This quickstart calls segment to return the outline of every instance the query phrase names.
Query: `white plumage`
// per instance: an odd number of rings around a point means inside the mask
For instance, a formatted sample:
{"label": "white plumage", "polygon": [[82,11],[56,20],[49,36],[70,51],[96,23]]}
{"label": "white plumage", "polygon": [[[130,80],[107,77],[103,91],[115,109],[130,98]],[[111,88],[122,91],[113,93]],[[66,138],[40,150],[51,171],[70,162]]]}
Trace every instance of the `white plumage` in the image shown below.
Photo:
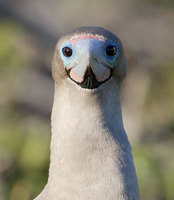
{"label": "white plumage", "polygon": [[[120,96],[120,88],[127,71],[127,66],[122,46],[120,40],[113,34],[103,28],[95,27],[81,27],[62,37],[59,41],[56,49],[53,61],[53,75],[55,82],[55,91],[53,108],[52,113],[52,129],[50,165],[48,182],[41,194],[34,200],[139,200],[139,194],[137,180],[131,152],[131,148],[123,126],[122,120]],[[66,68],[66,64],[68,66],[73,62],[75,63],[71,69]],[[86,61],[80,64],[74,60]],[[65,52],[64,47],[68,48],[69,53]],[[78,48],[82,49],[80,53],[76,52]],[[91,62],[91,56],[97,63]],[[71,71],[74,67],[74,74],[72,75]],[[104,77],[102,81],[97,77]],[[113,66],[108,68],[107,63]],[[98,69],[101,65],[102,70]],[[95,69],[99,70],[96,73]],[[118,45],[117,49],[114,47]]]}

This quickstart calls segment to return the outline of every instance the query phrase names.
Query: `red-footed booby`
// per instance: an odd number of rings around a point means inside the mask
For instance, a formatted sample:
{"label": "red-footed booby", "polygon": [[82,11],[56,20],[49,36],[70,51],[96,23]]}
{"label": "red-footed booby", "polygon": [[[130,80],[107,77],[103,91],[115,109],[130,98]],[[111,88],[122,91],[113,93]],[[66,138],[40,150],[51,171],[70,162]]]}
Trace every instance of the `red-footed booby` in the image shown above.
{"label": "red-footed booby", "polygon": [[57,43],[52,65],[52,71],[55,84],[55,91],[51,122],[52,127],[50,164],[48,182],[41,194],[34,200],[140,200],[136,174],[131,151],[131,147],[124,129],[122,119],[120,95],[121,85],[127,73],[127,64],[122,45],[120,39],[115,35],[104,28],[96,27],[80,27],[61,37]]}

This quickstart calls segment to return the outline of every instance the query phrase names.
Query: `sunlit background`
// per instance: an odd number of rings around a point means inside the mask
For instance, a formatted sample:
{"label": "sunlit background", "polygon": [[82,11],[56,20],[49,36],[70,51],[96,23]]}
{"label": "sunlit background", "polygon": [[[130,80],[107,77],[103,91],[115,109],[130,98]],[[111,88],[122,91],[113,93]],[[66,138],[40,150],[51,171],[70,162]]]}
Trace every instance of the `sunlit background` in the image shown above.
{"label": "sunlit background", "polygon": [[93,0],[27,0],[0,0],[0,200],[31,200],[42,190],[47,181],[49,161],[50,125],[50,117],[54,90],[51,72],[51,62],[56,42],[61,35],[76,27],[88,25],[102,26],[117,34],[123,42],[129,65],[129,74],[123,86],[122,99],[123,105],[123,116],[125,127],[133,148],[134,159],[139,183],[142,200],[174,200],[174,194],[174,0],[168,0]]}

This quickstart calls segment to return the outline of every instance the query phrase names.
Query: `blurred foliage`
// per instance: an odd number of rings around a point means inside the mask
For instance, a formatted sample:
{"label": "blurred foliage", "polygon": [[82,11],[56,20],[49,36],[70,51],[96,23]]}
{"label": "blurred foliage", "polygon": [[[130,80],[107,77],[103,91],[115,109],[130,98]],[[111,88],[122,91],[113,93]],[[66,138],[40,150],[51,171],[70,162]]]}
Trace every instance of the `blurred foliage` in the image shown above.
{"label": "blurred foliage", "polygon": [[154,4],[154,5],[158,6],[162,6],[173,7],[174,5],[174,1],[172,0],[143,0],[143,1]]}
{"label": "blurred foliage", "polygon": [[[147,92],[145,110],[146,108],[145,117],[144,132],[146,133],[147,138],[143,138],[144,141],[146,141],[150,138],[150,140],[159,140],[163,139],[168,140],[172,140],[174,143],[174,91],[173,93],[174,83],[173,75],[174,73],[174,62],[169,63],[171,64],[167,64],[154,69],[151,73],[151,80],[148,93]],[[156,126],[153,125],[156,124]]]}
{"label": "blurred foliage", "polygon": [[0,70],[2,73],[2,70],[7,70],[8,72],[13,69],[19,68],[23,66],[25,66],[27,58],[27,57],[24,50],[23,49],[25,48],[21,48],[23,43],[24,43],[24,37],[22,29],[17,24],[10,20],[5,19],[0,21],[0,30],[1,28],[0,35],[0,45],[1,43],[0,50]]}
{"label": "blurred foliage", "polygon": [[141,140],[143,144],[135,149],[135,164],[137,168],[137,173],[139,180],[142,199],[163,199],[170,200],[174,199],[174,161],[173,157],[174,147],[173,145],[174,141],[174,94],[173,90],[174,86],[174,81],[173,77],[174,71],[174,61],[161,66],[154,68],[151,72],[151,76],[150,80],[149,89],[146,96],[146,101],[144,115],[144,125],[143,132]]}
{"label": "blurred foliage", "polygon": [[0,62],[0,91],[1,95],[0,102],[0,165],[0,199],[18,200],[31,199],[38,194],[39,191],[43,188],[46,183],[48,174],[49,154],[50,128],[48,124],[33,116],[23,118],[18,110],[13,106],[14,102],[14,97],[17,74],[26,68],[29,62],[29,58],[28,53],[30,49],[26,43],[26,36],[22,28],[11,20],[0,20]]}
{"label": "blurred foliage", "polygon": [[24,120],[11,111],[10,114],[5,116],[0,125],[1,129],[0,142],[0,152],[1,150],[0,159],[0,168],[1,178],[0,183],[2,186],[5,199],[15,200],[24,199],[31,199],[42,189],[45,184],[47,180],[49,157],[49,149],[50,135],[48,134],[50,130],[49,126],[41,123],[37,118],[27,119]]}
{"label": "blurred foliage", "polygon": [[[157,68],[155,68],[151,74],[151,84],[149,90],[149,92],[147,98],[147,105],[150,112],[156,115],[161,122],[164,118],[170,119],[169,118],[174,121],[174,94],[173,90],[174,86],[174,80],[173,76],[174,72],[174,62],[171,63],[164,66],[161,66]],[[167,112],[170,110],[172,112]]]}
{"label": "blurred foliage", "polygon": [[[174,166],[174,160],[172,159],[171,158],[173,154],[174,149],[173,144],[173,142],[159,142],[154,143],[150,142],[152,143],[141,144],[141,146],[138,146],[134,148],[133,149],[134,160],[136,168],[139,185],[140,189],[141,199],[144,200],[152,200],[156,199],[161,200],[172,200],[174,197],[174,170],[173,172]],[[166,146],[168,147],[166,150]]]}

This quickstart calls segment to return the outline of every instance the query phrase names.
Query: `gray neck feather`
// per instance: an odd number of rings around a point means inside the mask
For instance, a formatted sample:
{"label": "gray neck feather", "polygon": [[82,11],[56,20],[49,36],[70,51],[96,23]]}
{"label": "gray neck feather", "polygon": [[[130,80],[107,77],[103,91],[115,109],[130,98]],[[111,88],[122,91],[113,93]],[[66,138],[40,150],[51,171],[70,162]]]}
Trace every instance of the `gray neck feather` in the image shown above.
{"label": "gray neck feather", "polygon": [[138,200],[138,189],[135,171],[131,153],[131,149],[125,132],[123,126],[121,113],[120,96],[120,89],[114,81],[115,80],[110,80],[96,91],[94,90],[91,91],[80,88],[67,79],[60,85],[55,87],[55,92],[52,116],[52,128],[51,151],[51,158],[48,183],[41,195],[46,199],[63,199],[67,200],[71,199],[86,200],[92,199],[109,200],[113,199],[124,200],[128,200],[130,195],[135,196],[135,199]]}

